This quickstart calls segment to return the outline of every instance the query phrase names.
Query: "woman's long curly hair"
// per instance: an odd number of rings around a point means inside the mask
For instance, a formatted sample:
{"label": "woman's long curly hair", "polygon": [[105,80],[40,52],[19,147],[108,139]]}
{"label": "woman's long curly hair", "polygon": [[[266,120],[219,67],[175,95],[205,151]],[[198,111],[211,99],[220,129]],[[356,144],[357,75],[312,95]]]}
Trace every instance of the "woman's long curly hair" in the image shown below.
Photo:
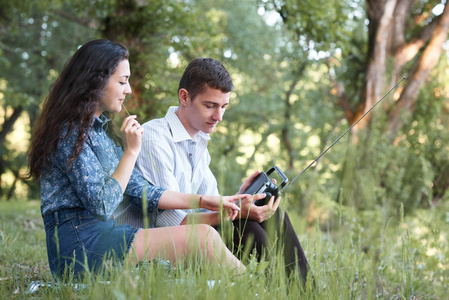
{"label": "woman's long curly hair", "polygon": [[[42,172],[50,172],[53,154],[59,141],[66,138],[75,127],[78,131],[73,153],[66,164],[70,167],[73,161],[78,157],[87,138],[87,134],[92,123],[95,114],[98,110],[110,77],[116,70],[120,62],[128,58],[129,52],[123,45],[103,39],[89,41],[81,47],[66,64],[55,83],[50,88],[50,92],[43,105],[42,112],[33,129],[33,138],[29,154],[29,164],[30,170],[29,177],[40,178]],[[67,126],[67,131],[64,136],[61,136],[64,126]]]}

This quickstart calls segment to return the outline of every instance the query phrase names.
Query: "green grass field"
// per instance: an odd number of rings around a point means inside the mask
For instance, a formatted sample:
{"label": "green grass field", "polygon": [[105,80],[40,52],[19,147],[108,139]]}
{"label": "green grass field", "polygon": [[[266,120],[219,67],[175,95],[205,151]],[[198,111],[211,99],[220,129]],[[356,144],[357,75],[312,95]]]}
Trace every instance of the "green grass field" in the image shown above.
{"label": "green grass field", "polygon": [[199,263],[192,260],[170,272],[162,264],[145,264],[137,268],[121,268],[110,264],[105,267],[109,272],[109,276],[89,276],[79,285],[68,279],[67,284],[49,287],[41,287],[33,293],[27,293],[31,281],[54,283],[50,273],[47,261],[44,230],[39,209],[39,201],[21,202],[0,202],[0,298],[6,299],[41,298],[76,299],[84,298],[99,299],[233,299],[436,299],[447,299],[449,287],[449,247],[448,243],[449,211],[447,206],[414,212],[414,216],[402,216],[400,209],[394,217],[388,217],[381,211],[358,212],[346,207],[334,207],[326,221],[313,227],[306,234],[301,218],[292,216],[317,284],[313,289],[309,284],[305,288],[296,280],[287,281],[276,259],[267,263],[258,264],[254,261],[249,262],[247,274],[236,277],[229,271]]}

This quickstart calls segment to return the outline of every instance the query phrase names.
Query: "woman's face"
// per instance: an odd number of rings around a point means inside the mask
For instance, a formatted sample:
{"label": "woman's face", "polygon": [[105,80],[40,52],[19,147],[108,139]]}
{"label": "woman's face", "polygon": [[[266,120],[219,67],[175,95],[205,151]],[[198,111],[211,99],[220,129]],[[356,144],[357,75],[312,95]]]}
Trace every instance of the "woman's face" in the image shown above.
{"label": "woman's face", "polygon": [[129,60],[122,60],[118,65],[117,69],[110,77],[104,94],[104,98],[101,100],[100,107],[96,114],[99,117],[104,111],[113,112],[120,112],[122,108],[122,103],[124,102],[126,95],[131,94],[131,88],[129,84],[130,71]]}

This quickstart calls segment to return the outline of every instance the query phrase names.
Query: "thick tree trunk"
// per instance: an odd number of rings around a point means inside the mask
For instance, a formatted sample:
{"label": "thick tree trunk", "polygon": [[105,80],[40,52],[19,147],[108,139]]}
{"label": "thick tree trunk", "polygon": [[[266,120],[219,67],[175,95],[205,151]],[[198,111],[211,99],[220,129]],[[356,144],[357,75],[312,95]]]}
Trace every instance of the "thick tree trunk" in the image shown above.
{"label": "thick tree trunk", "polygon": [[[365,113],[381,98],[385,83],[386,60],[388,55],[389,43],[393,28],[394,20],[393,18],[397,0],[386,0],[382,1],[374,0],[367,0],[367,12],[369,20],[369,48],[366,67],[365,82],[362,91],[361,101],[357,107],[353,120],[349,120],[351,124],[357,120]],[[371,117],[369,113],[364,119],[354,127],[357,128],[366,127]]]}
{"label": "thick tree trunk", "polygon": [[391,111],[389,115],[390,124],[389,128],[391,137],[395,135],[401,125],[399,116],[405,112],[410,113],[412,112],[420,89],[422,85],[428,78],[431,70],[435,67],[438,62],[442,52],[442,45],[447,39],[447,35],[449,28],[449,9],[446,5],[442,14],[438,20],[438,24],[436,25],[431,38],[428,44],[417,61],[409,76],[408,83],[401,94],[396,106]]}
{"label": "thick tree trunk", "polygon": [[[414,37],[407,41],[405,32],[411,9],[416,4],[417,0],[366,0],[367,12],[369,21],[368,30],[368,51],[366,59],[366,68],[364,84],[360,98],[355,108],[350,105],[343,86],[337,82],[332,83],[336,89],[340,107],[342,107],[349,123],[353,124],[381,98],[385,90],[395,84],[402,76],[404,66],[413,59],[417,62],[410,73],[407,82],[398,89],[395,97],[397,101],[389,111],[389,129],[392,136],[401,128],[400,117],[404,112],[412,113],[414,107],[414,103],[422,85],[428,78],[431,70],[435,67],[442,53],[442,43],[446,40],[449,27],[449,11],[446,4],[443,13],[439,16],[434,18],[417,33]],[[365,118],[356,125],[353,130],[353,141],[357,143],[357,133],[359,129],[367,126],[371,118],[369,113]],[[394,59],[392,69],[387,69],[387,59],[390,55]],[[428,16],[432,15],[431,11],[421,13]],[[390,76],[390,82],[385,81]],[[417,21],[423,22],[419,17]],[[391,76],[386,75],[391,71]],[[391,86],[386,86],[387,82]]]}
{"label": "thick tree trunk", "polygon": [[4,145],[7,134],[11,132],[15,123],[22,113],[23,112],[23,108],[24,107],[20,106],[16,108],[15,108],[13,112],[9,118],[7,118],[3,124],[2,130],[0,132],[0,145]]}
{"label": "thick tree trunk", "polygon": [[[23,108],[24,107],[20,106],[16,108],[15,108],[11,116],[4,121],[2,128],[0,132],[0,147],[4,147],[4,145],[6,138],[7,134],[11,132],[15,123],[22,113],[23,112]],[[6,166],[7,162],[0,157],[0,191],[2,195],[4,193],[1,189],[2,184],[1,179],[1,175],[6,172]]]}
{"label": "thick tree trunk", "polygon": [[[148,26],[148,24],[144,24],[145,17],[138,15],[144,11],[141,6],[145,5],[145,2],[133,0],[118,0],[116,6],[114,13],[108,16],[103,22],[104,26],[103,33],[107,39],[121,42],[130,50],[130,60],[132,71],[132,83],[133,88],[131,96],[133,100],[128,102],[127,107],[133,113],[139,108],[145,107],[151,109],[153,100],[142,96],[145,84],[144,79],[149,71],[143,59],[139,59],[139,56],[147,54],[151,51],[152,47],[148,43],[150,34],[145,31],[139,31],[144,26]],[[146,115],[151,118],[153,111],[146,111]],[[142,36],[142,32],[146,32],[147,36]]]}

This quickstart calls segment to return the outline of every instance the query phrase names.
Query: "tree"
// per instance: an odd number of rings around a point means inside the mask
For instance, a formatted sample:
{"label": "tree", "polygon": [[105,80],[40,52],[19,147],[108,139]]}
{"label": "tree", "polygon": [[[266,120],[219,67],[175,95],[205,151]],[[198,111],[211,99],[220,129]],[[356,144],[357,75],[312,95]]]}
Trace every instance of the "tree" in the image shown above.
{"label": "tree", "polygon": [[[33,188],[31,183],[22,179],[25,172],[26,153],[18,153],[8,143],[6,137],[11,133],[19,118],[25,114],[29,120],[29,128],[33,124],[39,112],[39,105],[44,98],[52,81],[54,81],[63,64],[85,37],[94,36],[88,28],[72,22],[55,13],[54,9],[63,6],[62,2],[58,1],[51,3],[44,1],[28,1],[13,4],[12,2],[2,3],[0,18],[0,85],[0,99],[3,109],[3,120],[0,130],[0,179],[4,173],[10,173],[13,179],[11,187],[0,180],[0,194],[8,199],[12,197],[18,182]],[[28,139],[15,142],[27,145]],[[68,36],[66,32],[72,33]]]}
{"label": "tree", "polygon": [[[316,61],[317,68],[324,63],[329,67],[327,76],[321,78],[320,89],[326,89],[327,82],[332,86],[326,91],[334,96],[333,101],[341,113],[336,112],[332,117],[335,122],[343,115],[349,126],[361,117],[404,74],[408,74],[407,79],[395,92],[393,101],[387,102],[387,111],[384,122],[386,130],[371,124],[371,113],[351,131],[356,146],[360,136],[365,136],[364,143],[357,145],[357,151],[350,153],[344,162],[355,162],[351,165],[342,164],[341,177],[340,189],[344,188],[351,193],[350,198],[359,199],[359,204],[365,205],[370,201],[363,190],[373,186],[386,191],[386,196],[406,201],[411,194],[405,191],[413,189],[413,178],[400,174],[417,174],[435,162],[446,163],[422,152],[417,156],[408,145],[397,146],[398,136],[404,136],[410,128],[411,121],[410,116],[414,116],[418,97],[431,72],[439,62],[448,31],[446,2],[405,0],[365,1],[365,5],[359,1],[332,1],[307,3],[287,0],[259,1],[266,9],[277,12],[282,20],[281,26],[290,44],[295,46],[295,55],[302,50],[297,45],[310,45],[302,51],[316,56],[322,51],[321,59]],[[443,195],[449,184],[443,179],[445,172],[432,173],[426,171],[426,178],[434,177],[438,185],[433,188],[439,196]],[[286,102],[285,119],[289,119],[296,109]],[[290,85],[294,90],[284,95],[301,95],[302,91],[298,90],[298,86]],[[310,74],[312,63],[309,55],[307,60],[308,66],[305,71]],[[414,184],[427,191],[429,184],[425,183]],[[384,130],[388,131],[389,142],[384,141],[386,135],[378,134]],[[374,158],[386,160],[390,165],[378,162]],[[285,140],[286,148],[295,143]],[[380,145],[389,148],[384,151],[379,149]],[[281,58],[287,60],[291,55],[287,54]],[[345,174],[350,174],[351,178],[344,180]],[[359,130],[363,128],[369,129],[362,134]],[[404,187],[400,196],[401,190],[393,185]],[[297,153],[300,148],[296,147],[292,153]],[[327,139],[321,138],[323,146]],[[308,100],[302,98],[303,105]],[[374,148],[382,152],[374,153]],[[313,99],[322,99],[316,95]],[[329,97],[322,93],[320,97]],[[344,186],[343,182],[352,182]],[[394,164],[398,169],[391,169]],[[382,111],[375,114],[382,115]]]}

